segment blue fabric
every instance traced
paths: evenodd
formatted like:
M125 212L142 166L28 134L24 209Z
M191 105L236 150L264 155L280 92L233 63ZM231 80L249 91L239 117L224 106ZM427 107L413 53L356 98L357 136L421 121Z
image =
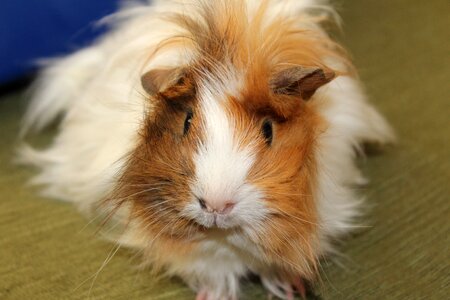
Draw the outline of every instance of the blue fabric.
M77 49L87 44L105 29L95 25L95 21L117 10L117 0L1 0L0 5L0 84L13 80L34 70L36 66L35 61L40 58L44 58L61 55Z

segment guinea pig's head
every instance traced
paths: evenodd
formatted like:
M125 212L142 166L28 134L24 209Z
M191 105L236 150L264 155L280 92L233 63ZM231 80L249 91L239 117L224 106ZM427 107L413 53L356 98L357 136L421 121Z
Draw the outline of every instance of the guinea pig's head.
M311 98L317 89L334 78L334 73L318 67L306 67L296 66L273 71L264 78L230 72L217 72L199 67L156 69L150 71L142 76L142 85L149 96L149 112L140 134L138 145L131 155L121 180L120 199L133 202L133 215L140 218L148 230L161 236L167 235L188 238L196 233L207 234L208 230L240 231L251 236L258 244L270 240L274 251L281 251L288 239L306 241L315 233L317 221L313 196L315 180L315 141L324 124L314 109Z
M297 67L278 69L265 78L256 79L246 75L206 70L198 71L199 67L174 68L152 70L142 76L142 84L150 99L151 108L141 132L138 146L131 155L123 177L123 188L128 192L120 199L132 199L137 212L150 223L169 224L167 228L176 234L183 234L188 227L229 229L238 228L257 232L271 229L286 232L302 230L312 231L316 220L312 196L315 178L315 140L322 127L321 120L309 103L315 91L334 77L334 73L317 67Z

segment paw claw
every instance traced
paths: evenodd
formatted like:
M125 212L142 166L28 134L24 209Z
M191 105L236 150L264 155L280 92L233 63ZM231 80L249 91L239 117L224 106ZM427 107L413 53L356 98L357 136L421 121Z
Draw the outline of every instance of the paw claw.
M301 277L297 277L290 281L285 281L281 282L275 279L269 280L262 278L263 283L270 293L270 295L274 295L279 298L289 300L294 300L295 298L294 293L298 293L303 300L306 300L306 286L304 281Z

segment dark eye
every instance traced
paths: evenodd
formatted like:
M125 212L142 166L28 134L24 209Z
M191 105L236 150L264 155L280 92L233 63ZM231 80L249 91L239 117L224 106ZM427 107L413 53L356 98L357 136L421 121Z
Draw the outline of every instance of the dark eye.
M186 117L184 124L184 128L183 133L185 136L188 132L190 128L192 121L193 114L192 112L188 112L186 116Z
M270 145L271 145L273 137L273 126L271 121L269 120L265 120L262 125L262 126L261 130L267 144Z

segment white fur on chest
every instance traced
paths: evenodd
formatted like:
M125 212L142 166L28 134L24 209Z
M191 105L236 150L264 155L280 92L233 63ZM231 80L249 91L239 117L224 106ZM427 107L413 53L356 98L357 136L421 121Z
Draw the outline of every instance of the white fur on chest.
M231 233L207 238L201 241L189 255L185 256L180 256L168 266L168 272L179 275L195 290L205 289L214 290L220 295L227 294L238 294L239 288L239 280L250 272L256 272L259 266L263 266L260 253L256 246L247 239L238 234Z

